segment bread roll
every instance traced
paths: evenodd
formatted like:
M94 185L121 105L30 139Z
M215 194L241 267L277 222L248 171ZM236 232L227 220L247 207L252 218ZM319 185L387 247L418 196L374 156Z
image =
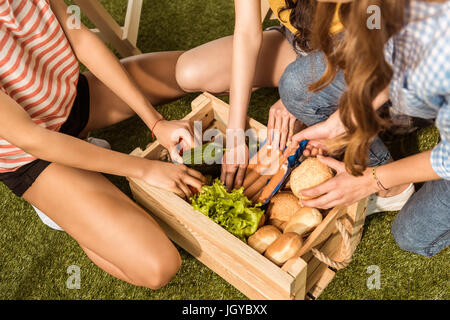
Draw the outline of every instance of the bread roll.
M286 224L297 211L303 207L299 203L298 198L290 192L279 192L271 199L267 212L269 215L269 224L274 225L283 230Z
M293 193L295 195L301 200L307 200L312 198L310 197L305 197L301 196L301 191L307 189L317 186L332 178L333 174L330 168L329 168L324 164L320 162L317 158L308 158L300 164L297 168L292 171L290 179L290 186Z
M257 251L262 254L271 244L279 238L283 234L276 227L271 225L268 225L261 228L251 236L248 239L248 245Z
M301 248L303 243L301 238L298 234L290 232L291 233L285 233L267 248L265 255L266 257L276 264L280 266L284 264L288 260L293 257L299 252Z
M284 231L285 233L292 232L296 233L301 236L317 227L322 221L322 214L317 209L304 207L297 211L292 217L286 225Z

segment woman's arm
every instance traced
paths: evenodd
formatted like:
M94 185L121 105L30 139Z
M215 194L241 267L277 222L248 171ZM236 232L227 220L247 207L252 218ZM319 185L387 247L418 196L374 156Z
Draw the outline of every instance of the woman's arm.
M337 174L334 178L318 186L301 192L303 196L314 197L315 199L301 202L304 206L326 209L341 205L350 205L376 192L382 191L373 176L373 172L372 168L367 168L362 176L358 177L353 176L346 171L344 163L338 161L332 158L318 156L319 160L335 170ZM430 159L431 151L427 151L403 159L380 166L376 169L376 174L379 180L385 188L390 188L404 184L422 182L441 179L432 168Z
M261 24L261 15L260 0L235 0L235 6L236 18L233 42L233 49L231 78L230 91L230 100L231 110L228 127L231 129L241 129L245 130L248 107L252 90L257 61L262 43L263 34Z
M57 132L48 130L34 123L20 105L0 90L0 111L2 115L0 119L0 136L12 144L37 158L76 168L104 173L141 179L152 185L173 191L180 195L192 196L187 184L200 191L203 178L200 174L181 165L175 165L131 156L98 147L76 138Z
M193 142L191 128L187 122L178 127L172 125L167 121L156 122L164 117L156 111L147 98L140 90L118 60L96 35L83 25L78 29L70 27L66 22L71 18L67 12L67 8L63 0L50 0L51 6L61 25L78 59L101 81L119 97L133 109L145 123L149 129L154 129L156 135L161 143L170 150L178 141L177 137L171 137L174 130L179 129L183 139L187 146L191 147Z
M376 172L379 179L385 188L389 189L403 184L424 182L428 181L441 179L432 167L430 159L432 150L424 152L383 165L378 168Z
M227 135L231 136L236 135L243 137L245 129L247 116L248 106L250 100L259 52L262 44L261 9L260 0L235 0L235 27L233 41L233 48L231 78L230 89L230 111ZM248 153L246 147L230 138L230 145L227 145L227 152L224 158L224 162L222 170L222 179L226 184L228 188L237 187L241 186L243 181L248 160ZM241 141L245 141L245 139L237 139Z

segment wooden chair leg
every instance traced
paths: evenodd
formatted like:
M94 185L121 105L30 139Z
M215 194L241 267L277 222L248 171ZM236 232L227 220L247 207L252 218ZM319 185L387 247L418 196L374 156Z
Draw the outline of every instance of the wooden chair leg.
M115 21L104 7L96 0L74 0L75 2L92 22L94 22L98 30L92 30L95 32L106 42L108 42L118 51L121 56L126 57L138 54L142 53L136 46L140 17L140 13L142 6L142 0L129 0L127 12L127 16L125 20L125 25L123 28Z
M137 41L140 22L142 6L143 4L143 0L128 0L128 4L125 22L123 29L123 39L129 41L136 48Z

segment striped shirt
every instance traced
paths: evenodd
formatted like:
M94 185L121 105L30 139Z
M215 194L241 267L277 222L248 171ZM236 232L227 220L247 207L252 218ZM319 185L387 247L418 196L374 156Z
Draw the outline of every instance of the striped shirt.
M415 0L410 0L406 8L405 14L406 26L388 42L385 52L386 60L392 65L394 73L390 87L390 96L393 106L393 117L405 115L427 119L435 119L435 123L440 133L440 143L432 150L430 162L435 172L443 179L450 180L450 1L441 3Z
M51 8L48 0L0 0L0 89L18 103L27 112L34 123L50 130L58 131L69 115L76 95L76 89L79 73L79 65L63 30ZM0 137L0 173L14 171L26 164L32 162L35 158Z

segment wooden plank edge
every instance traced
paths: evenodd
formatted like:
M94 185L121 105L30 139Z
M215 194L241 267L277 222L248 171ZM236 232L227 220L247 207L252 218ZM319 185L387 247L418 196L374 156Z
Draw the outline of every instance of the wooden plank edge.
M292 298L296 300L304 300L306 291L307 271L307 263L303 259L299 258L289 259L283 266L282 269L292 276L294 280L293 281L291 287Z
M308 293L316 299L317 299L331 282L334 278L336 274L336 272L329 268L327 268L324 272L322 276L310 290Z

